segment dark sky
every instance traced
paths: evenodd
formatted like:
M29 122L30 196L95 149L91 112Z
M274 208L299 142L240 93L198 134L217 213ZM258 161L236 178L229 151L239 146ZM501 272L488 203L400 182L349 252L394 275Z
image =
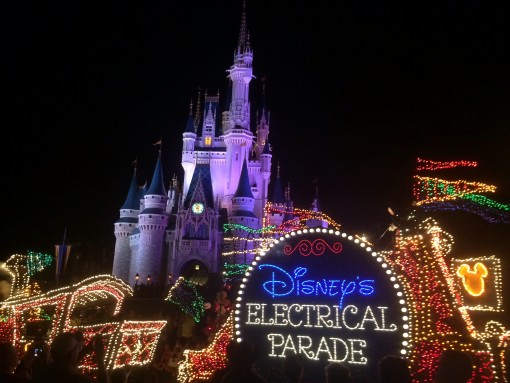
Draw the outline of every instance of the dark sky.
M452 1L434 2L357 0L353 1L247 0L247 21L254 53L253 112L259 103L261 77L267 77L267 100L271 115L270 141L273 147L273 166L280 162L282 182L291 184L291 195L297 207L310 208L314 193L313 179L318 178L321 208L351 233L366 233L375 241L390 223L387 206L405 212L412 204L412 183L417 157L440 161L459 160L478 161L479 167L460 172L466 179L498 185L498 192L487 196L502 203L510 203L510 110L508 2L504 1ZM196 98L198 87L225 96L226 70L231 65L240 25L242 1L189 2L162 1L142 2L88 2L82 1L14 2L4 9L5 29L3 49L7 103L2 155L3 183L0 259L25 250L50 251L67 229L69 241L97 248L114 245L113 226L128 190L134 158L139 157L139 182L151 177L158 150L153 144L162 137L165 175L168 182L174 172L183 179L180 161L182 138L191 98ZM493 251L510 258L510 225L489 224L473 214L451 213L437 215L464 247L481 256ZM454 173L443 172L436 175L451 180Z

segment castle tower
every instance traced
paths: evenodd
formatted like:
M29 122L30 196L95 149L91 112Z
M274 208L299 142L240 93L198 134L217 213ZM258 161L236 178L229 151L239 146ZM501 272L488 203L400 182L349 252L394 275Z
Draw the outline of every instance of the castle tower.
M175 229L170 235L173 239L170 244L167 270L169 274L179 275L191 265L201 264L210 272L218 272L220 265L220 245L222 238L222 233L219 223L218 205L214 202L210 167L208 163L197 164L187 195L178 210Z
M232 212L229 218L231 224L239 225L239 228L233 228L233 236L239 240L233 242L233 246L235 251L239 252L238 259L234 259L234 263L245 263L253 261L253 253L254 245L253 240L254 236L240 227L243 226L252 229L259 229L259 220L254 213L255 199L252 193L249 181L248 168L245 160L243 164L242 170L237 189L232 199Z
M271 198L271 202L273 210L269 214L269 225L280 226L284 221L285 214L286 210L286 203L281 182L280 175L280 166L278 163L277 170L277 175L275 181Z
M259 202L256 206L256 210L257 216L262 217L264 213L264 209L266 204L268 200L268 189L270 180L271 170L271 163L272 155L270 150L270 146L267 140L260 155L260 164L261 162L260 173L262 183L259 188L260 190L260 195Z
M318 179L314 179L315 187L315 193L313 201L311 207L311 211L316 212L316 213L320 212L319 192L318 183ZM321 227L325 228L329 227L327 222L323 220L318 218L313 218L315 219L310 219L306 221L307 226L312 227Z
M213 144L213 139L215 138L216 122L216 116L218 103L219 99L219 95L215 96L209 96L205 95L205 106L203 122L202 135L201 139L202 143L201 147L211 147Z
M112 275L125 281L129 280L131 257L131 251L129 245L129 237L137 226L138 222L139 207L140 205L139 201L140 195L136 177L137 169L137 162L135 159L133 175L126 199L120 209L120 216L114 225L114 233L116 240L115 245Z
M172 178L172 181L170 187L168 191L168 201L166 209L166 211L169 215L173 213L177 208L177 206L179 198L179 186L177 178L178 177L174 174Z
M290 183L288 183L286 188L285 189L285 197L284 195L286 208L285 211L284 222L290 220L294 218L293 209L293 202L290 197L291 189Z
M260 118L258 118L257 127L257 146L256 144L257 159L261 156L265 148L265 146L268 142L269 129L270 125L270 116L266 106L266 81L264 77L262 80L262 110L261 108Z
M183 134L183 141L182 158L181 163L184 170L183 195L186 195L188 191L189 185L191 181L195 167L194 153L195 149L195 144L197 137L194 121L192 113L193 104L190 102L190 109L188 118L185 130Z
M223 136L226 147L226 157L227 161L226 178L226 188L224 198L224 205L231 207L231 199L237 188L244 160L248 158L254 137L250 129L250 116L249 87L250 82L253 77L252 68L253 54L249 40L249 35L246 25L246 19L245 4L243 4L243 10L238 45L234 55L234 61L228 72L228 77L231 81L232 87L229 118L229 125Z
M163 176L161 160L161 148L159 154L150 187L146 192L144 196L144 207L139 216L138 230L140 231L138 245L138 250L135 256L132 256L129 279L131 285L135 284L135 276L138 272L141 278L145 278L150 275L152 281L160 282L166 278L166 274L162 274L164 259L163 253L164 249L164 238L165 232L168 222L168 214L166 211L167 202L168 198L165 190Z

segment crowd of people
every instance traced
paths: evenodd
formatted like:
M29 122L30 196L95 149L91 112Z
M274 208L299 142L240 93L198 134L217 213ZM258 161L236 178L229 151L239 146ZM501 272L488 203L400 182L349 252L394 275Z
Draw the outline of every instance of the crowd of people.
M213 372L207 383L232 383L236 382L249 383L356 383L361 381L352 374L351 368L347 364L336 362L327 364L324 369L324 379L319 379L307 376L305 372L305 366L300 356L295 354L289 354L283 359L281 368L272 369L263 375L256 369L255 364L258 355L258 351L254 344L247 340L241 342L231 341L226 347L226 355L227 361L226 366ZM473 362L469 354L455 350L445 350L438 361L434 375L434 383L467 383L473 375ZM386 355L377 362L378 379L374 382L367 380L362 381L369 383L412 383L412 379L408 359L395 355Z
M396 355L386 355L379 360L377 364L378 379L374 382L367 380L363 380L353 375L353 371L347 364L335 362L327 364L324 369L324 379L318 381L316 377L309 377L305 372L305 367L300 356L295 354L289 354L283 359L281 368L271 369L267 374L260 374L254 366L257 359L257 348L249 341L245 340L238 343L234 341L230 342L226 348L227 363L225 368L214 371L208 383L230 383L234 382L253 383L354 383L362 381L368 383L409 383L413 381L411 376L409 363L406 359ZM472 376L473 372L473 362L469 354L461 351L451 350L444 350L438 362L434 375L434 383L467 383Z
M41 340L32 343L20 358L17 349L10 343L0 343L0 355L5 356L0 359L1 377L0 381L7 383L20 383L24 382L43 383L53 382L66 383L106 383L110 381L104 361L104 355L105 351L101 336L97 336L86 346L80 333L65 332L57 335L49 346ZM83 373L77 368L80 360L88 351L93 351L94 358L98 368L97 374L93 377Z
M80 333L65 332L57 335L49 346L34 342L21 357L17 349L10 343L0 343L0 381L4 383L55 383L177 383L177 367L183 356L183 346L179 340L173 344L165 343L155 362L139 368L125 367L108 371L104 364L104 356L105 348L100 336L96 336L93 341L85 345ZM351 369L346 363L330 363L324 367L324 378L320 378L319 382L306 374L306 369L299 355L289 354L282 361L281 367L262 374L256 367L258 351L255 345L246 339L240 342L232 341L226 347L226 366L213 372L208 383L358 383ZM467 383L473 375L473 362L469 354L454 350L445 350L439 359L434 374L434 383ZM370 383L412 383L408 361L404 358L394 355L386 355L379 360L377 366L378 380ZM93 377L78 369L79 361L86 354L93 355L98 368L97 372Z

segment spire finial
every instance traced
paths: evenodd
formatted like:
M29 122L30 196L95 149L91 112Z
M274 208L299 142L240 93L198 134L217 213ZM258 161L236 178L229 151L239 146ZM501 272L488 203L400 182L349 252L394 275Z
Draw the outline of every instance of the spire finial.
M152 145L158 145L159 147L159 158L161 158L162 142L162 138L159 138L161 139Z
M269 123L269 117L266 105L266 93L267 79L266 75L263 75L261 79L262 92L262 103L261 114L262 114L261 118L264 118L264 123Z
M277 178L280 178L280 164L278 160L277 169Z
M313 182L315 185L315 196L317 199L318 195L318 177L316 177L313 181Z
M199 123L200 125L201 113L201 88L199 85L198 89L198 93L197 106L195 113L194 123L195 133L198 131Z
M192 116L193 108L193 102L191 98L190 101L190 108L189 115Z
M133 177L136 177L137 171L137 167L138 159L136 156L132 163L133 169Z
M245 48L249 48L249 42L247 41L249 37L249 34L247 34L246 17L246 2L247 1L243 0L243 9L242 14L240 31L239 35L238 52L241 53L243 52Z

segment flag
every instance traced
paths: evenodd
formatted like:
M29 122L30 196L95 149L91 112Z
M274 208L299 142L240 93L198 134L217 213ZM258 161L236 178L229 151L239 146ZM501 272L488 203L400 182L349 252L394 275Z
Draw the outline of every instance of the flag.
M65 229L62 244L58 245L55 245L55 254L56 276L56 280L58 283L60 276L64 273L69 256L71 249L71 245L66 245L66 231Z
M153 144L154 145L161 145L162 143L162 139L160 139L160 140Z

